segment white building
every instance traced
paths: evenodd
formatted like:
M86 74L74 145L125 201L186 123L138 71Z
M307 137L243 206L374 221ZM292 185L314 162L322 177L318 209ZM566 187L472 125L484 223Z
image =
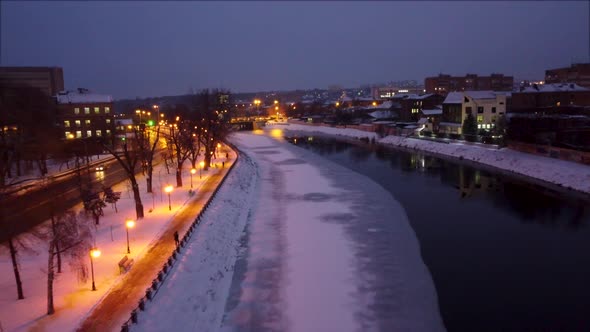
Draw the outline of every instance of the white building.
M453 92L449 93L443 103L443 110L442 119L440 125L440 132L462 134L462 125L470 112L477 121L478 129L489 130L494 128L499 117L506 113L506 92L484 91L465 91L461 92Z

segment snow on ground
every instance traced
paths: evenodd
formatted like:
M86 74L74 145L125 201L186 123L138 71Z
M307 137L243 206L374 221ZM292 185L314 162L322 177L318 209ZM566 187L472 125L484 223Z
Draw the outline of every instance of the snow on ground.
M586 193L590 193L590 167L582 164L540 156L534 155L505 148L500 149L488 148L481 146L457 143L447 144L397 136L388 136L380 139L375 133L346 128L337 128L318 126L310 126L298 124L284 124L282 125L271 125L272 128L280 128L290 130L313 132L357 138L374 138L380 143L404 148L420 150L428 152L472 161L555 184Z
M241 157L210 206L203 215L203 221L199 224L188 245L181 253L180 258L169 273L169 277L164 282L153 301L147 303L145 312L140 312L138 319L140 324L131 326L131 331L215 331L221 324L225 304L231 283L234 265L240 245L240 239L247 221L252 212L255 188L258 180L255 165L247 158Z
M261 176L260 189L255 213L247 227L245 252L238 258L222 331L368 331L373 330L440 331L444 329L438 308L436 293L431 277L421 258L417 239L402 208L389 193L367 178L283 141L281 129L273 129L268 136L239 133L232 136L232 141L256 162ZM377 209L368 209L371 201L378 201Z
M46 316L47 286L47 256L48 244L31 238L30 242L37 253L18 252L25 299L17 300L16 286L9 254L5 252L0 257L0 324L0 331L72 331L114 284L121 280L117 263L127 253L126 234L124 223L127 218L135 219L135 206L132 192L126 180L112 188L123 193L117 204L118 213L108 204L96 232L96 244L103 254L94 260L94 272L97 291L91 291L91 280L84 283L78 281L76 275L65 261L62 273L58 275L54 285L54 297L56 313L51 316ZM170 196L172 211L168 210L168 196L162 189L168 184L176 185L174 169L168 175L163 164L156 166L154 173L154 195L146 193L145 177L141 175L137 176L146 218L137 221L135 228L129 231L130 246L131 252L128 256L138 261L145 254L151 243L189 199L190 180L189 165L187 161L183 173L183 188L175 188ZM199 180L199 174L192 175L194 190L198 191L201 186L213 172L218 172L216 167L202 173L203 177ZM73 210L82 210L82 204L78 204ZM100 179L102 173L98 172L94 174Z

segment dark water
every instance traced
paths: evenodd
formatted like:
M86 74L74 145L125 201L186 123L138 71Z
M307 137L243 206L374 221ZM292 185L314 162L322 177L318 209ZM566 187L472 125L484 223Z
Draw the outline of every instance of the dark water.
M324 137L295 136L291 134L289 141L369 177L384 187L403 205L420 242L422 256L432 275L437 289L441 313L448 331L590 331L590 202L588 196L575 194L526 182L521 179L418 153L411 153L378 146L339 141Z

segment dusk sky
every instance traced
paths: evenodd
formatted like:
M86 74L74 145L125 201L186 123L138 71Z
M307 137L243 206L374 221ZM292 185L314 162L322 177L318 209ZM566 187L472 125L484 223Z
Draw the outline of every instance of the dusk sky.
M505 1L475 2L226 2L40 2L11 2L1 1L1 66L63 66L66 89L84 87L119 98L128 98L185 94L192 88L226 88L236 92L321 88L336 84L348 87L399 80L413 79L422 83L425 77L445 73L456 75L502 73L521 79L542 79L546 69L590 61L589 5L587 1L565 2L509 2Z

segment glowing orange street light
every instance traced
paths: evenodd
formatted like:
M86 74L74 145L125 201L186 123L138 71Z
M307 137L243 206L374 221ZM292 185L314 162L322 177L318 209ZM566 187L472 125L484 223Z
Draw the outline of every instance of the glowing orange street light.
M200 172L200 179L202 179L202 171L205 165L204 161L202 161L199 163L200 169L199 174Z
M135 225L135 221L131 219L127 219L125 224L126 226L127 244L127 251L128 255L130 253L129 236L129 229L134 227Z
M190 175L191 183L191 190L193 187L193 174L197 173L196 172L196 169L192 168L190 171L191 177Z
M173 186L171 185L169 185L165 187L165 191L168 195L169 201L169 211L171 211L171 197L170 197L172 190L173 192Z
M93 258L97 258L100 257L101 253L99 249L97 248L92 248L90 251L91 270L92 282L92 291L96 291L94 276L93 262Z

